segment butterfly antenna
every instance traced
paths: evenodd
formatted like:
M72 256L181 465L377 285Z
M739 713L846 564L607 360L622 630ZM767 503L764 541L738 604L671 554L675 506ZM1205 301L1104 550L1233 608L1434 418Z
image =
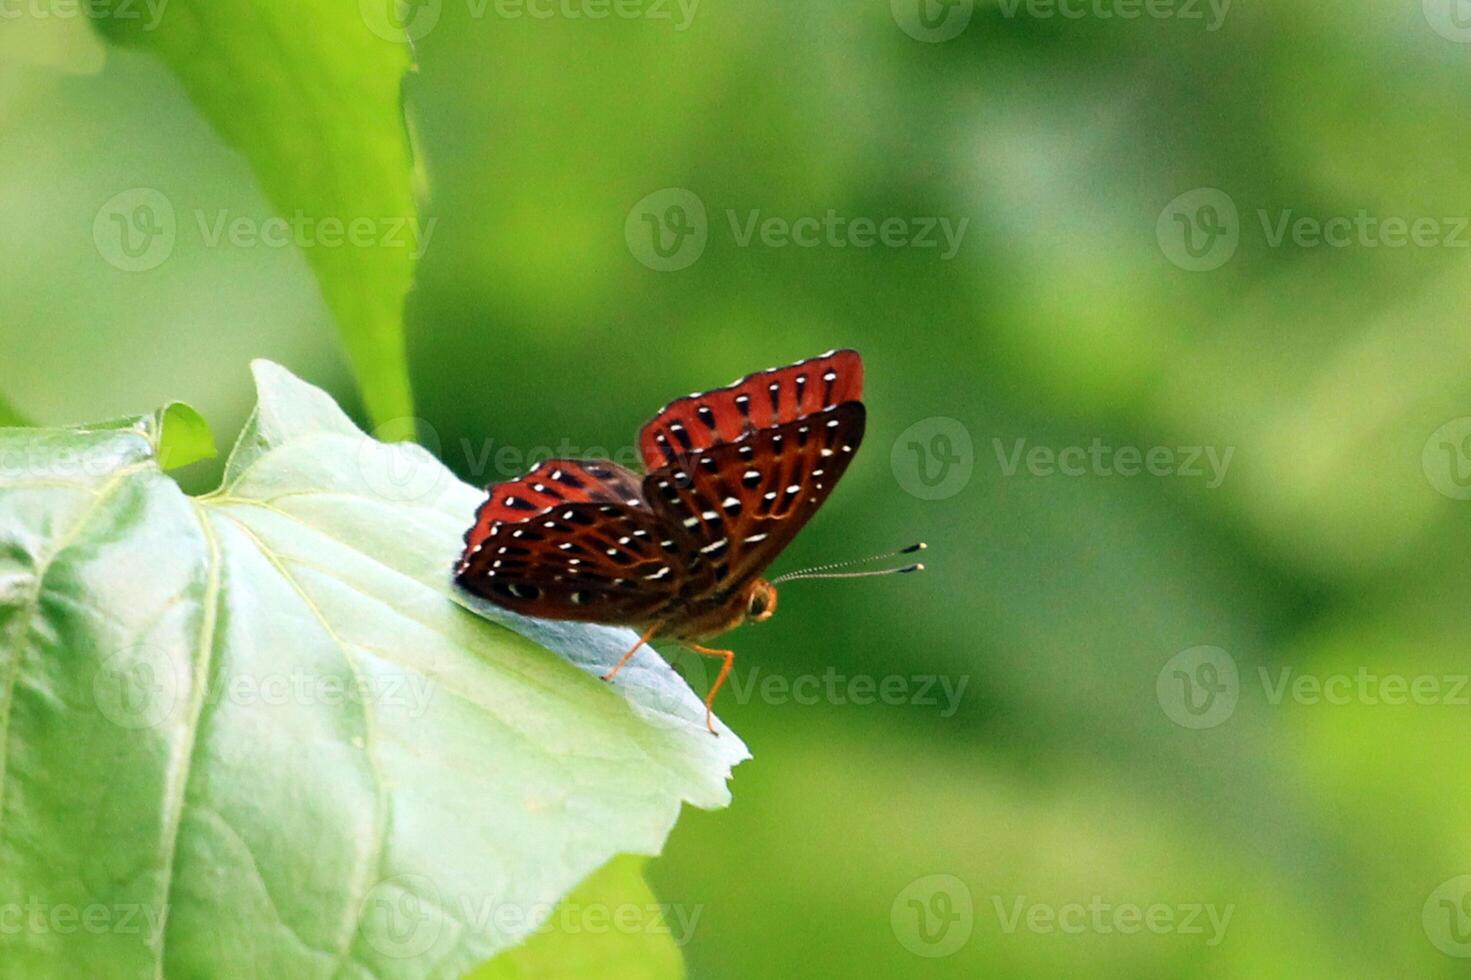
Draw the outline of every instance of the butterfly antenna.
M927 544L921 542L897 550L863 558L831 563L787 573L771 580L773 585L786 581L813 579L857 578L909 573L924 570L924 564L916 563L896 568L847 572L836 572L835 570L875 561L918 552L927 549Z

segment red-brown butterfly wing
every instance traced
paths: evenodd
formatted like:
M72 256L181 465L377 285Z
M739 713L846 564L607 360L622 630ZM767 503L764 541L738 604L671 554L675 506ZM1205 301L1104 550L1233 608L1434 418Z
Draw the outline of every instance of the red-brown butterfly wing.
M609 461L548 460L520 478L494 486L469 533L456 577L458 585L503 607L532 616L622 624L642 624L679 594L691 541L689 535L668 533L664 519L646 506L636 474Z
M695 538L688 574L690 599L731 592L754 580L788 544L824 502L847 469L863 438L866 414L861 402L849 401L773 427L756 430L732 442L716 445L652 472L644 480L644 496L666 525L678 528Z
M549 459L536 465L526 475L491 486L487 501L478 509L476 522L465 535L466 549L483 540L496 523L519 523L551 507L564 503L617 503L632 507L644 506L639 475L611 461L593 460Z
M863 382L863 364L858 352L845 348L787 366L754 373L727 387L678 399L670 403L640 430L639 449L648 471L675 463L680 456L697 453L722 443L733 443L752 429L760 430L780 426L848 402L861 401Z
M459 585L508 609L533 616L632 625L660 622L668 632L722 604L762 573L829 496L861 443L865 422L862 360L855 351L843 350L751 375L730 387L673 401L640 432L640 451L651 472L643 478L608 461L548 460L521 478L494 486L469 533L457 575Z

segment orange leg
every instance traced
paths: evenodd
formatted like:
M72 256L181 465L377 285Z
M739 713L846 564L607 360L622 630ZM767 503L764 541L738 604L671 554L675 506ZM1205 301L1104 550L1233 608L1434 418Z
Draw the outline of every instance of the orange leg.
M723 658L724 662L705 700L705 704L707 711L707 727L712 735L718 735L713 726L711 705L718 691L725 681L732 667L735 654L733 650L716 650L693 644L686 643L687 647L698 654Z
M625 653L617 662L612 669L603 675L601 679L605 681L611 681L642 646L649 642L658 629L659 623L649 627L634 646Z

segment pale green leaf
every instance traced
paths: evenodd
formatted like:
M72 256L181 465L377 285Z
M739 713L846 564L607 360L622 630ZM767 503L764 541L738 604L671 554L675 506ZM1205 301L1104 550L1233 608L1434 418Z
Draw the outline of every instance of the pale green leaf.
M619 853L657 854L684 801L707 808L727 804L729 768L747 754L738 737L704 731L702 703L664 663L645 650L612 687L595 677L634 641L631 631L470 612L450 584L450 569L480 496L416 446L371 441L323 393L268 362L256 364L260 403L227 466L226 485L207 498L189 499L157 465L158 415L121 428L0 430L0 722L0 907L36 906L40 919L0 936L5 969L18 976L452 977L524 940L569 889Z

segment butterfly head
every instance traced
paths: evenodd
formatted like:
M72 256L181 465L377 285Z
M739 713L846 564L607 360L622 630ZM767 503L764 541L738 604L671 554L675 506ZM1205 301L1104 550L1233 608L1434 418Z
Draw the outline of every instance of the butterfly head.
M777 607L777 590L771 582L765 579L757 579L752 583L746 598L746 618L750 621L761 622L771 618Z

